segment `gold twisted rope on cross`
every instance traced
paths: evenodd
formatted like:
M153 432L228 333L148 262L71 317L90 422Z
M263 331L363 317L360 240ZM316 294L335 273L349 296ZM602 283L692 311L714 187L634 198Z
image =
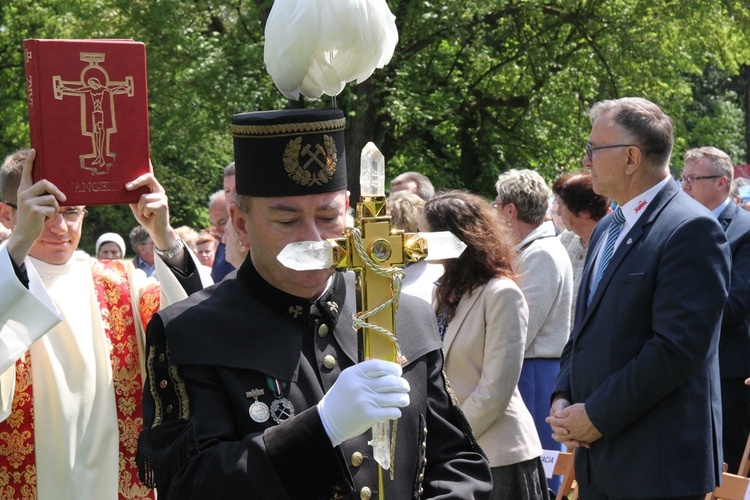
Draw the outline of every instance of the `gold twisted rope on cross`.
M401 352L397 337L391 332L377 325L364 321L368 318L376 314L392 304L394 308L394 313L398 310L399 300L402 284L405 274L404 270L397 267L389 267L381 266L368 255L364 247L359 229L352 227L345 228L352 236L355 248L359 256L366 265L369 270L380 276L391 279L394 291L393 295L390 299L371 311L363 311L352 316L355 327L368 328L381 332L394 342L397 352L397 359L401 360Z
M377 325L364 321L393 303L394 315L398 308L400 293L405 272L401 268L381 266L368 255L364 247L359 228L347 227L346 230L352 237L356 251L369 270L380 276L391 279L393 286L393 294L390 299L371 311L364 311L352 315L353 325L360 328L369 328L381 332L395 343L398 363L402 364L403 357L397 337L391 332ZM398 420L394 420L391 434L390 453L391 464L389 474L392 481L395 476L395 451Z

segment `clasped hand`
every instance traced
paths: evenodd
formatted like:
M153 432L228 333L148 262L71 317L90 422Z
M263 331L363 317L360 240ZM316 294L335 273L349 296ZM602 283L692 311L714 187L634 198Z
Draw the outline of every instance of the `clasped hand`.
M602 437L602 435L590 420L586 411L584 403L571 404L568 400L559 396L554 400L550 410L550 416L546 418L546 422L549 423L553 431L552 437L557 441L563 443L572 448L581 447L590 447L592 443Z

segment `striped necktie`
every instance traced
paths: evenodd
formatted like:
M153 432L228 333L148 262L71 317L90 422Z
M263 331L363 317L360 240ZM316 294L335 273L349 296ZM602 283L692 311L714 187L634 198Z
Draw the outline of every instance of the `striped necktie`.
M615 211L610 224L607 238L597 271L594 282L591 287L590 293L588 298L588 302L590 305L591 300L607 266L613 256L615 245L625 220L624 214L619 206Z

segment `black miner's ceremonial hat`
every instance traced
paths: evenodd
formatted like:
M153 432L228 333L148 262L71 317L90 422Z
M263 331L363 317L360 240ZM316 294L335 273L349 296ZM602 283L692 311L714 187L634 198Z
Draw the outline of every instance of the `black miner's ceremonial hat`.
M241 113L233 116L231 124L234 146L236 189L238 194L261 197L293 196L324 193L346 188L347 182L344 135L345 119L342 111L334 108L320 109L292 109Z

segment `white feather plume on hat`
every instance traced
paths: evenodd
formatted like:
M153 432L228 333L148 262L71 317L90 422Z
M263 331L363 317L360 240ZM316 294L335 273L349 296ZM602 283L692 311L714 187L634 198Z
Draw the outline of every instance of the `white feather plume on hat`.
M368 78L375 69L384 67L391 60L398 38L395 17L390 11L385 0L275 0L266 24L264 60L268 71L277 87L288 99L297 100L301 94L308 98L318 98L324 93L330 96L338 95L347 83L355 80L360 83Z

